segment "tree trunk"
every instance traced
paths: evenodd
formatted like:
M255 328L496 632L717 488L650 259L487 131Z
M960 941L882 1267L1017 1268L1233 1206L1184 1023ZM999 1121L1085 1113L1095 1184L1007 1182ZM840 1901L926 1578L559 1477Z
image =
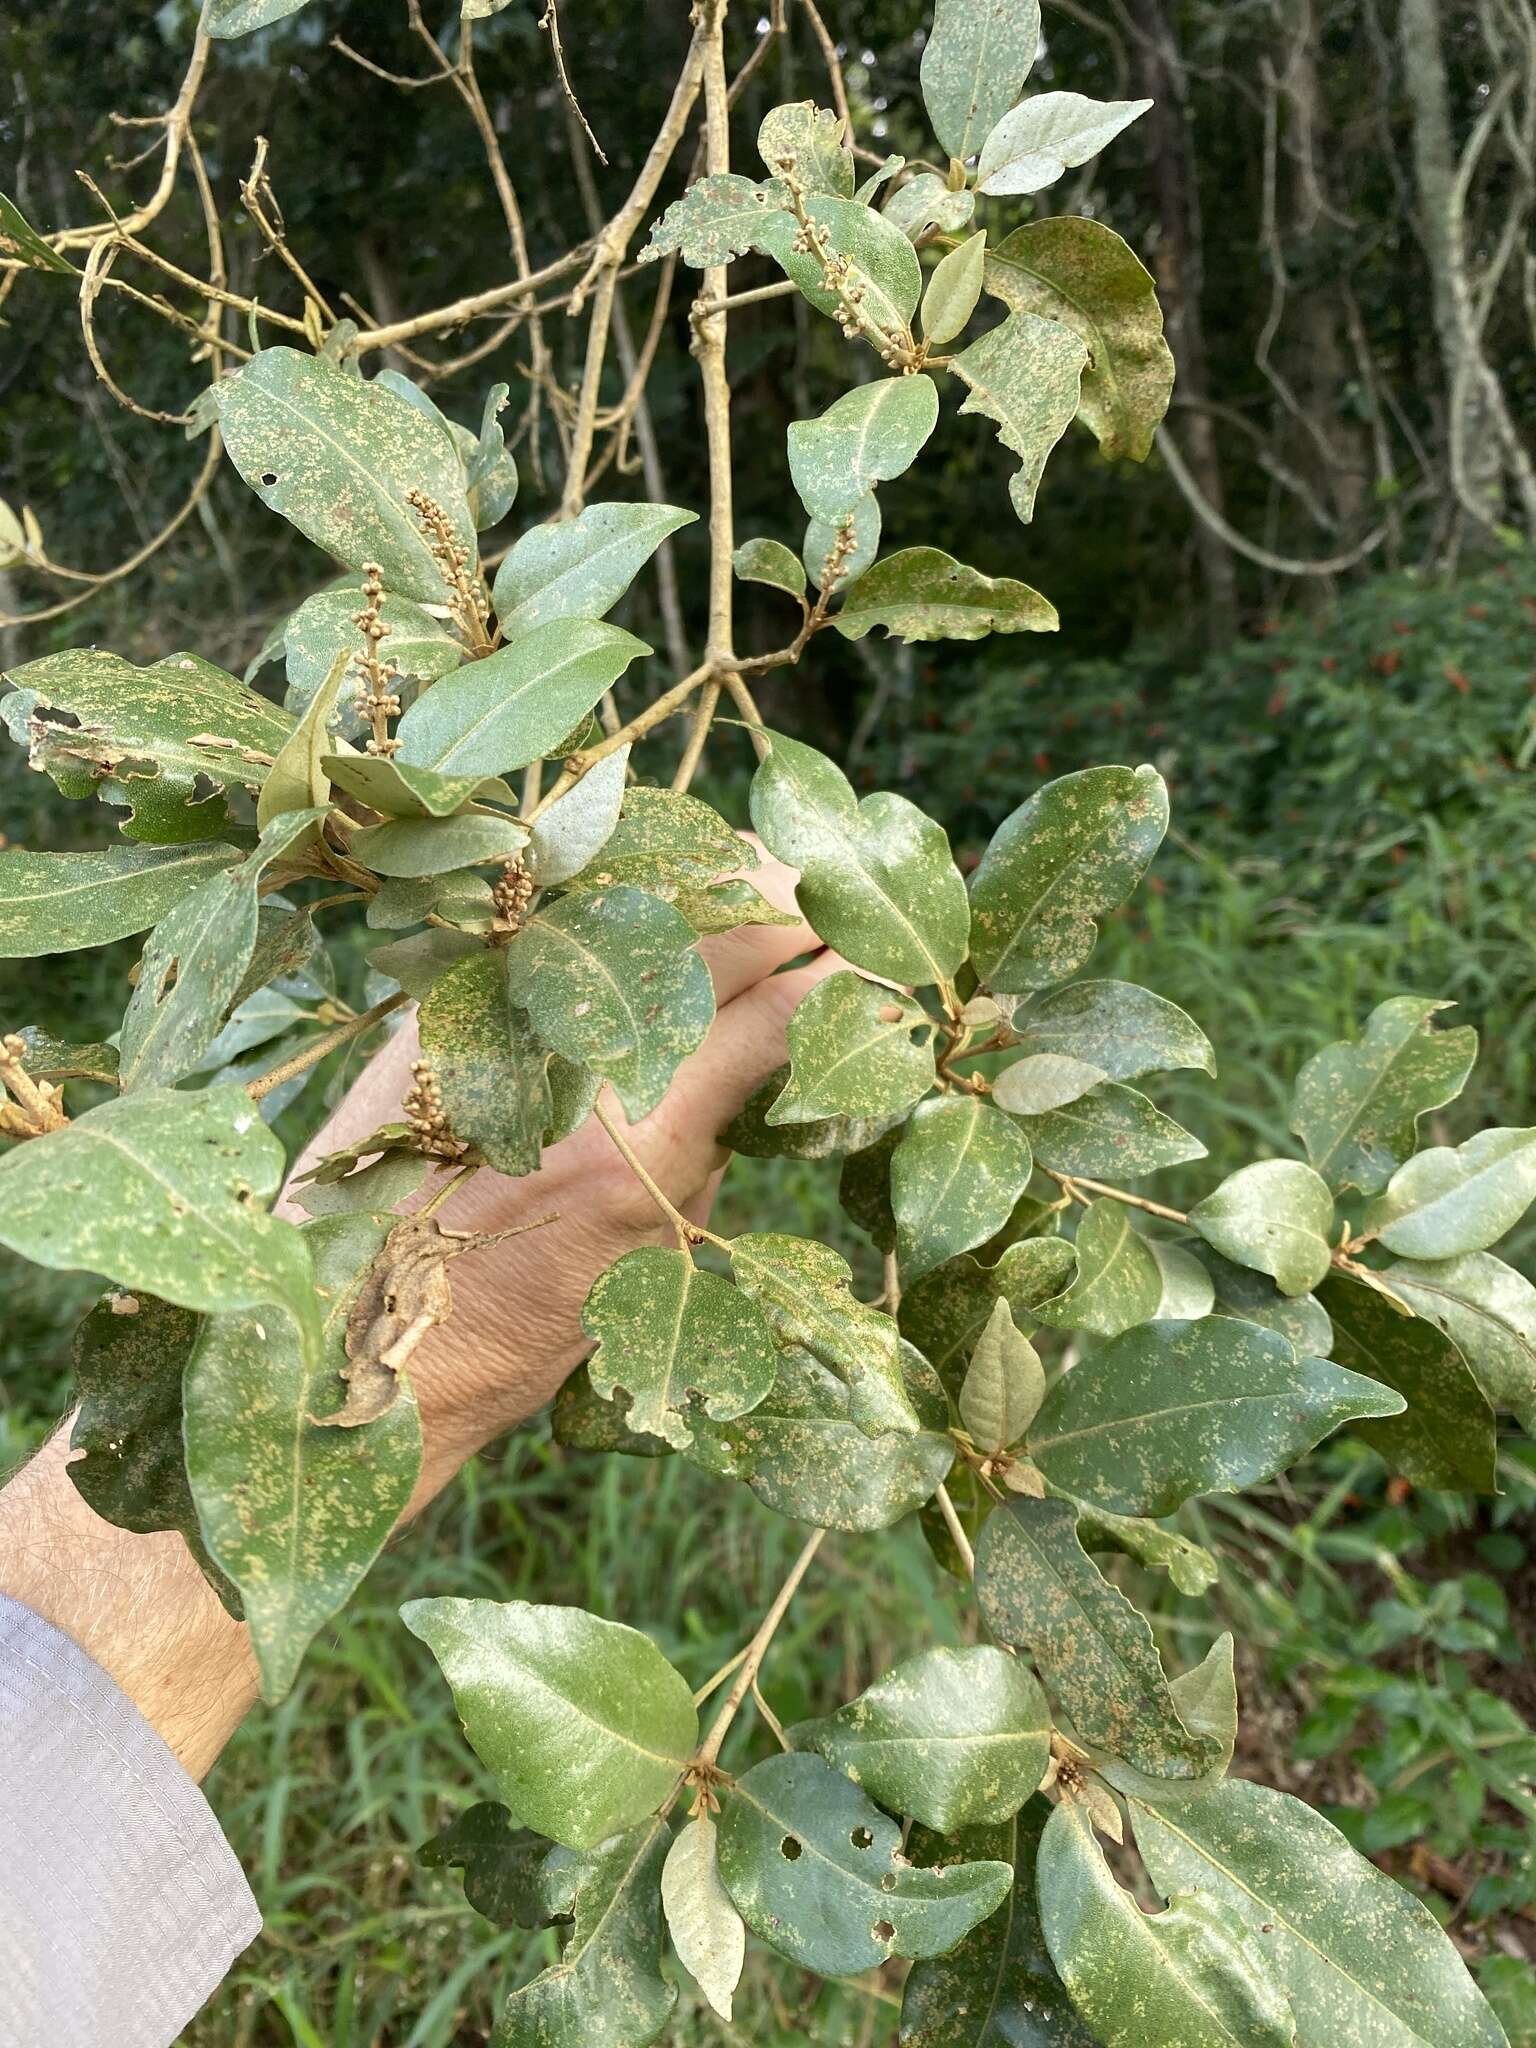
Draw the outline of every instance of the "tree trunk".
M1432 282L1434 319L1445 379L1445 415L1448 464L1456 494L1465 508L1487 526L1499 518L1504 495L1504 468L1493 424L1488 370L1474 336L1468 333L1462 317L1456 272L1457 242L1452 223L1456 166L1445 65L1441 42L1440 0L1402 0L1399 35L1404 80L1412 114L1412 154L1420 211L1420 234Z
M1202 497L1224 519L1225 501L1214 421L1208 409L1210 393L1202 310L1203 264L1198 194L1191 159L1182 74L1162 0L1132 0L1138 34L1138 93L1154 100L1148 119L1152 156L1157 232L1152 264L1165 314L1167 334L1178 370L1178 391L1188 403L1182 412L1178 437L1188 468ZM1195 532L1205 594L1207 639L1213 647L1226 643L1237 629L1236 561L1226 541L1197 517Z
M1301 467L1311 477L1319 499L1346 534L1357 528L1366 506L1370 477L1368 444L1362 423L1344 417L1339 402L1351 371L1345 347L1346 310L1337 277L1319 275L1317 265L1304 261L1305 281L1295 300L1292 361L1301 416ZM1318 64L1316 0L1289 0L1285 12L1290 43L1279 87L1287 107L1285 122L1289 235L1304 258L1329 211L1326 168L1336 146Z

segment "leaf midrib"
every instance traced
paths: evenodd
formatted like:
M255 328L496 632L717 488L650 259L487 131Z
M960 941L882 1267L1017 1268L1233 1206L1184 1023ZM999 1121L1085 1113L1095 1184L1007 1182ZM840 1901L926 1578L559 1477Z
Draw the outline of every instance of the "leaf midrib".
M1151 1814L1154 1821L1164 1827L1197 1856L1228 1879L1259 1910L1262 1917L1279 1923L1291 1937L1348 1984L1362 1994L1398 2025L1408 2028L1410 2024L1365 1983L1348 1972L1304 1933L1276 1901L1263 1899L1228 1865L1175 1825L1164 1809ZM1411 2028L1411 2040L1421 2048L1436 2048L1434 2044ZM1151 1809L1132 1797L1130 1803Z

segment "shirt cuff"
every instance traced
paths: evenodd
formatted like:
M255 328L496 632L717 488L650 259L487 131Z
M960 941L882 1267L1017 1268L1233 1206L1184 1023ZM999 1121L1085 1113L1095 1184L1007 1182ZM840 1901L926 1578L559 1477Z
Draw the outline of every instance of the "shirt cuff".
M169 2048L261 1928L256 1901L206 1799L165 1743L102 1669L66 1635L22 1605L0 1593L0 2041L17 2048Z

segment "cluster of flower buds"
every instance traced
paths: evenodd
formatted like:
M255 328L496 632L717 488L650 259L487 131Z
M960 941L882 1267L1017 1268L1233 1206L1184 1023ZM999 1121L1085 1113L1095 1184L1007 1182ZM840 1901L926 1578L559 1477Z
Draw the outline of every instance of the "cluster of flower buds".
M439 503L419 488L412 488L406 494L407 502L420 517L430 548L453 598L460 625L474 638L482 637L490 609L488 600L474 574L474 558L471 550L456 538L447 515Z
M504 866L493 887L492 896L497 927L510 933L520 928L533 897L535 888L534 880L519 854Z
M442 1160L459 1160L469 1150L468 1143L454 1135L444 1108L440 1086L427 1060L418 1060L412 1063L412 1082L403 1099L402 1107L409 1130L409 1143L412 1149L425 1156Z
M394 629L380 617L384 593L381 566L372 562L364 565L363 608L353 617L365 644L353 662L358 675L358 707L373 729L366 747L369 754L389 756L399 745L388 733L388 720L400 713L401 703L395 688L401 674L396 664L381 655L381 643Z

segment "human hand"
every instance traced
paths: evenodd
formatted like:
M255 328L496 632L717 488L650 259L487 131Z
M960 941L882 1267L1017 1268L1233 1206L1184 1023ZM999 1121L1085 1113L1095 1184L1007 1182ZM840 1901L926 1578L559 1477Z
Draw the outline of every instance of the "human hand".
M416 1512L479 1447L532 1414L548 1400L591 1347L581 1328L581 1308L596 1277L621 1254L641 1245L674 1241L665 1218L596 1116L546 1153L539 1172L516 1180L483 1169L447 1198L438 1214L446 1229L505 1232L553 1215L554 1221L453 1261L454 1316L421 1343L408 1368L424 1422L425 1466L409 1512ZM658 1109L631 1128L609 1090L602 1105L669 1200L693 1221L704 1221L727 1156L715 1136L785 1056L784 1025L810 986L845 964L799 924L749 927L700 941L716 988L717 1015L702 1046L682 1064ZM397 1118L419 1048L413 1018L371 1062L313 1145L299 1168ZM751 878L776 907L794 912L795 873L768 859ZM808 962L783 974L776 971L805 953Z

